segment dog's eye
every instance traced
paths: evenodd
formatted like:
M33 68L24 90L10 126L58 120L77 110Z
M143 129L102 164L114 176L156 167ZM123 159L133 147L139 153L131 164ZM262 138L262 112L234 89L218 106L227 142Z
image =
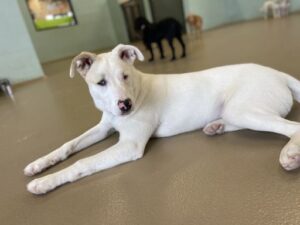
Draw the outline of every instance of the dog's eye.
M128 75L124 74L123 75L123 79L126 80L128 79Z
M105 86L107 83L105 79L101 79L103 80L100 80L97 84L101 86Z

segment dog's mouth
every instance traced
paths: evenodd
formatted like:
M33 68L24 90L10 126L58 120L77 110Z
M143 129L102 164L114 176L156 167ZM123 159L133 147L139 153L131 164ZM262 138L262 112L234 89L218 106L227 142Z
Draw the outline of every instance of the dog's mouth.
M130 111L124 112L121 111L121 116L125 116L130 114L132 111L131 109Z
M128 98L128 99L118 101L118 107L121 113L121 115L127 115L132 111L133 107L133 105L131 99Z
M132 106L131 109L125 111L119 110L119 115L122 116L126 116L130 114L134 111L134 109Z

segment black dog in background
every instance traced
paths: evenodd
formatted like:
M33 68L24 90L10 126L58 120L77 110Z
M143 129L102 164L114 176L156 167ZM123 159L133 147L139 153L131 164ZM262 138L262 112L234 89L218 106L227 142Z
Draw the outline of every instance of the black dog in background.
M173 43L173 39L176 38L182 46L182 53L181 57L185 57L186 55L185 49L185 45L182 39L182 31L180 23L176 20L172 18L168 18L161 21L157 23L150 23L146 18L142 17L138 17L135 21L135 27L136 31L141 31L143 36L143 41L147 49L150 51L151 57L149 61L154 61L154 56L152 47L151 43L157 43L160 53L161 59L165 58L163 48L161 42L163 38L167 39L169 45L172 51L172 61L176 59L175 53L175 49Z

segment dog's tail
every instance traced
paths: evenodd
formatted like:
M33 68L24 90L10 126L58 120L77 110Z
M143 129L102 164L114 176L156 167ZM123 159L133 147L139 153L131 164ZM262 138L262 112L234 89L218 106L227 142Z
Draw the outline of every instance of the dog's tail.
M284 74L286 78L287 82L287 84L289 88L292 92L293 96L296 101L300 103L300 81L293 77L289 75L285 74Z

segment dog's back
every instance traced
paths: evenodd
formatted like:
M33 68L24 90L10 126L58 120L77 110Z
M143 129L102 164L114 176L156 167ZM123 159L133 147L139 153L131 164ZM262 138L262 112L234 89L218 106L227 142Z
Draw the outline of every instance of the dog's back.
M201 31L202 29L203 20L201 16L192 14L191 14L187 16L186 21L187 22L189 26Z
M176 36L180 35L181 36L182 31L182 27L181 25L176 19L172 18L167 18L155 23L151 24L148 28L148 32L145 33L147 39L148 37L149 41L154 42L158 40L161 40L165 38L167 39Z
M176 19L172 18L167 18L157 23L156 29L157 27L157 31L162 33L166 36L171 33L176 34L181 34L182 30L182 26L181 25Z
M173 39L177 39L182 47L182 53L181 57L185 57L186 53L185 52L185 46L184 42L182 38L182 27L180 23L176 19L172 18L168 18L164 19L157 23L150 23L147 19L143 17L135 18L135 27L136 31L142 31L143 41L147 49L150 51L151 57L148 61L153 61L154 57L153 50L151 44L153 43L157 43L161 55L161 59L165 58L161 41L164 39L166 39L172 51L172 56L171 60L176 60L175 52L175 48L173 44Z

